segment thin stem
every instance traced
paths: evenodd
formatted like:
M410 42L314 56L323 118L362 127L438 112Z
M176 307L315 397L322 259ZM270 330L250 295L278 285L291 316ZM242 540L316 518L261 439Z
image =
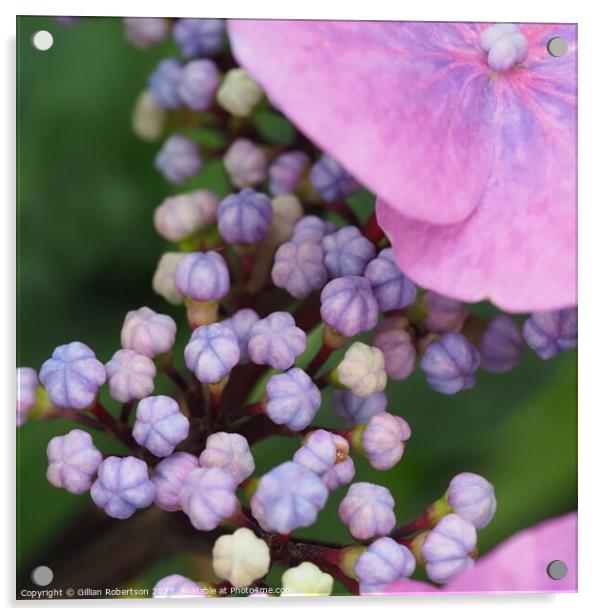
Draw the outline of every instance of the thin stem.
M97 400L91 407L87 408L99 421L102 424L106 426L107 430L115 436L119 440L131 449L136 449L138 446L132 437L131 433L127 426L123 424L110 415L103 405Z
M335 349L323 343L320 349L309 364L306 369L307 374L312 377L318 372L323 365L328 359Z
M70 408L59 408L55 407L44 417L47 419L63 419L84 425L93 429L103 432L108 432L107 427L103 424L96 420L87 416L82 413Z
M377 220L376 211L374 211L369 219L362 229L362 234L368 239L376 246L378 246L381 240L385 237L384 232L379 225Z
M123 424L127 425L129 422L130 415L134 405L133 401L130 401L123 404L121 409L120 416L120 420Z

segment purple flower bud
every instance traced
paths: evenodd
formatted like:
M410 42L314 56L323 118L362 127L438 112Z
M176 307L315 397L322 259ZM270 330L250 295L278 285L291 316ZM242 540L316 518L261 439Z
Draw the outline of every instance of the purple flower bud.
M533 313L525 322L523 326L523 335L526 342L542 359L547 360L561 352L576 348L577 344L577 308L568 308L560 310Z
M394 527L396 522L394 511L394 500L389 490L382 486L365 482L359 482L351 485L338 510L339 515L344 524L348 526L351 535L358 540L365 540L375 536L387 535Z
M250 357L253 362L260 365L267 364L277 370L286 370L294 364L295 358L305 351L307 343L307 337L304 331L296 326L293 316L286 312L274 312L254 324L251 328L249 336L248 351Z
M212 192L204 190L198 190L166 198L154 212L154 226L158 233L166 239L173 242L177 242L197 232L216 221L217 217L218 197Z
M437 524L433 530L429 532L422 546L421 551L424 558L427 575L435 582L443 584L447 582L461 571L473 565L474 561L470 554L476 547L477 537L475 528L472 524L456 514L450 514L443 517Z
M403 308L415 303L417 292L416 285L400 271L397 265L391 248L387 248L380 251L379 255L368 264L365 270L365 275L372 287L373 292L378 302L381 312Z
M431 291L426 291L422 299L427 315L424 320L426 327L432 332L438 333L455 332L460 331L468 315L468 311L463 303Z
M375 249L373 243L363 236L356 226L347 226L323 238L322 245L325 255L323 260L331 278L337 278L343 276L362 276L368 263L375 257Z
M336 411L343 420L347 426L355 426L362 423L368 423L370 419L378 413L386 411L387 405L387 395L383 392L376 392L365 398L361 398L352 394L350 390L335 390L332 394L332 401Z
M137 509L146 508L152 504L155 496L155 488L148 476L148 467L144 461L132 456L128 456L123 458L111 456L102 461L98 469L98 478L92 485L90 493L95 504L102 509L111 517L119 519L125 519L131 517Z
M91 405L94 401L100 387L106 382L106 372L102 363L96 359L94 352L86 345L80 342L74 342L55 348L51 357L42 365L39 375L40 380L46 389L50 400L56 407L82 409Z
M474 525L476 529L481 529L488 525L496 512L497 504L493 485L480 475L468 472L457 474L451 481L446 494L447 504L460 516Z
M323 288L321 295L321 316L324 322L335 330L348 337L370 330L377 324L379 311L377 301L373 294L369 283L365 278L357 276L345 276L331 281Z
M271 376L266 385L267 402L266 413L273 422L279 425L286 425L290 430L298 431L306 428L313 420L321 404L321 395L319 390L308 375L299 368L293 368L284 373Z
M247 308L239 309L231 318L222 321L222 324L231 328L237 337L240 351L240 357L239 364L247 364L250 360L248 353L248 344L251 327L259 320L259 315L253 309Z
M206 111L211 105L216 91L220 82L220 75L216 65L212 60L204 59L190 61L183 68L178 86L178 93L181 100L189 109L198 112Z
M373 541L366 551L361 554L355 565L355 571L358 577L360 585L360 592L364 594L379 593L388 584L411 576L415 569L416 561L411 551L405 546L400 544L388 537L383 537Z
M222 19L206 19L189 18L185 19L178 19L173 28L173 37L183 56L189 58L201 56L211 56L217 54L222 48L225 35L225 21Z
M199 172L202 167L202 160L197 143L191 139L179 134L174 134L168 137L155 158L155 166L163 175L168 180L175 184L182 184Z
M16 422L18 427L24 424L29 414L34 407L36 402L36 391L39 384L37 374L32 368L26 367L17 368L16 416Z
M236 482L232 475L220 468L201 468L193 470L188 476L180 492L180 500L182 509L188 516L193 526L197 529L203 531L213 530L224 520L233 516L239 508L239 504L235 494Z
M124 18L125 30L126 39L137 48L144 50L150 49L164 40L167 36L169 29L169 24L167 20L162 18Z
M316 216L305 216L299 220L295 226L292 241L296 243L308 243L321 244L323 239L336 231L336 227L333 223L324 220Z
M373 335L371 344L383 352L385 360L385 368L388 376L396 380L403 380L411 374L414 368L416 357L416 351L413 338L407 329L409 322L403 317L398 316L388 318L380 322Z
M239 434L223 432L212 433L208 438L204 450L200 455L199 460L201 467L207 468L216 467L221 468L233 477L237 485L252 475L255 468L255 464L246 438Z
M480 363L480 357L478 351L461 334L453 333L448 333L443 335L428 346L425 351L420 365L426 376L428 384L436 391L450 395L465 389L471 389L475 383L475 375Z
M524 343L519 326L509 316L501 315L492 319L488 324L480 339L479 350L481 357L481 367L489 372L498 373L506 372L512 369L519 361L524 347Z
M329 470L324 473L321 478L329 490L333 491L344 485L349 484L353 479L355 475L355 466L351 457L348 457L337 463Z
M187 254L178 262L175 275L175 285L178 291L184 296L200 302L216 301L221 299L230 291L230 278L228 268L222 256L213 250L208 252L196 252Z
M214 323L199 327L195 329L188 344L186 345L184 354L186 366L194 373L199 381L203 383L217 383L225 378L238 363L240 358L240 353L238 340L232 328L221 323Z
M275 196L294 192L300 184L302 177L310 161L308 156L304 152L298 151L284 152L274 160L268 171L270 191Z
M151 358L128 349L122 349L117 351L106 365L110 393L115 400L124 403L134 400L139 400L148 396L154 391L154 379L156 375L156 367Z
M269 532L277 532L281 534L287 534L296 529L310 526L315 523L318 513L324 506L328 497L328 489L319 477L299 464L289 461L275 467L260 479L257 489L251 499L251 510L253 515L263 529Z
M327 154L323 154L321 158L312 166L310 173L310 181L312 185L320 194L325 201L332 202L345 198L353 194L359 189L359 185L355 179L347 172L339 162Z
M262 240L265 236L272 220L272 205L270 200L265 194L257 192L250 188L245 188L238 193L231 194L220 203L218 211L218 227L221 235L227 242L232 243L254 244Z
M159 314L147 307L143 307L137 310L128 312L121 330L121 346L125 349L131 349L140 354L152 357L168 352L174 346L176 331L176 323L170 316Z
M159 64L155 70L149 76L148 84L154 100L161 107L167 109L176 109L180 107L182 102L179 92L179 86L183 71L183 68L179 61L174 59L164 59Z
M272 280L276 286L285 289L294 297L298 299L304 298L312 291L322 288L328 279L328 275L323 263L323 253L320 246L312 243L301 243L287 242L279 247L275 255L274 265L272 271Z
M153 472L151 479L155 487L155 504L162 509L170 512L179 510L181 506L179 495L181 489L190 473L199 467L198 458L190 453L182 452L175 452L158 463Z
M239 188L243 188L252 186L266 179L267 157L264 151L250 140L243 138L239 138L234 140L225 154L223 160L224 165L233 185Z
M75 428L65 435L53 437L48 444L47 449L48 464L47 479L53 486L64 489L73 494L82 494L90 489L94 477L103 459L102 453L93 445L92 437L88 433Z
M411 436L410 426L403 418L384 412L377 414L371 418L362 436L362 446L372 466L378 470L387 470L395 466L404 453L405 443Z
M183 576L177 574L173 574L159 580L155 585L153 589L153 598L158 599L172 599L195 598L207 598L207 591L202 588L195 582Z
M136 412L136 420L132 431L132 435L136 442L147 449L156 456L165 457L172 454L176 446L188 437L189 429L189 419L181 413L177 401L167 396L160 395L145 398L139 402Z

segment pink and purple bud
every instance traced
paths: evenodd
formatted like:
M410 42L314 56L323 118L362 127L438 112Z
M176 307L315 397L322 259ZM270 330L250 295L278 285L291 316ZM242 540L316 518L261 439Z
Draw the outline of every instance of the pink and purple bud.
M450 482L446 495L446 501L449 507L457 514L474 525L476 529L480 530L489 524L496 512L497 504L493 485L481 476L474 473L465 472L457 475Z
M528 345L544 360L550 359L561 352L576 348L577 344L577 308L568 308L563 310L539 312L533 313L525 322L523 326L523 336Z
M255 244L262 240L266 235L271 223L273 214L272 205L268 196L249 188L245 188L239 192L231 194L220 203L218 211L218 227L221 235L228 243Z
M359 482L351 485L338 510L339 515L343 523L348 527L349 531L354 538L361 541L377 536L385 536L394 528L396 521L394 510L394 500L389 490L382 486L366 482Z
M179 108L182 104L182 100L179 91L180 83L183 72L183 68L181 64L177 59L163 59L149 77L148 84L154 100L160 107L171 110Z
M387 248L380 251L379 256L368 263L365 272L365 276L369 281L380 308L382 312L404 308L414 303L416 299L417 291L415 284L400 271L395 261L394 254L392 248Z
M316 216L311 215L302 217L295 226L291 241L295 243L308 243L321 244L324 238L336 231L336 227L332 222L326 221Z
M393 379L398 380L406 379L413 371L416 359L416 350L413 337L408 329L409 323L405 317L397 316L387 318L380 322L376 328L370 343L381 350L384 356L387 375Z
M479 350L481 357L481 366L484 370L495 373L502 373L513 369L519 361L524 347L524 342L520 328L513 319L505 315L501 315L492 319L488 324L480 339Z
M235 515L239 509L239 503L235 495L236 481L229 473L220 468L198 468L189 473L180 492L180 501L182 510L186 513L195 528L202 531L214 530L221 522Z
M216 301L221 299L230 291L230 277L228 268L222 256L213 250L208 252L196 252L190 253L181 258L177 265L175 275L175 286L182 295L198 302Z
M313 187L322 197L326 202L333 202L353 195L360 187L356 180L351 176L337 160L327 154L323 154L321 158L313 165L310 171L310 181Z
M356 226L347 226L324 237L322 241L322 247L324 251L324 263L330 278L338 278L344 276L362 276L368 264L375 257L375 247L368 239L363 236Z
M266 385L266 394L267 400L265 413L274 423L285 426L294 431L303 430L311 424L321 404L321 395L319 389L305 372L299 368L293 368L284 373L271 376Z
M173 28L173 37L183 56L189 58L214 55L221 51L224 43L226 25L224 19L209 19L187 18L177 20Z
M155 158L155 166L167 180L177 185L182 184L190 179L200 171L203 163L197 143L191 139L179 134L174 134L167 138Z
M124 18L125 30L126 39L132 44L139 49L144 50L150 49L160 43L166 38L169 31L169 24L167 20L163 18Z
M154 225L157 232L166 239L172 242L177 242L197 232L216 221L217 217L218 197L214 193L204 190L198 190L166 198L154 212Z
M267 157L264 150L249 140L244 138L237 138L232 143L226 152L223 159L224 166L228 174L233 185L239 188L251 187L261 182L266 178L267 170Z
M355 565L355 572L359 581L361 594L380 593L387 584L410 577L415 570L416 562L412 552L405 546L400 544L388 537L382 537L371 543L367 550L360 555Z
M323 253L320 246L311 242L302 243L288 242L281 245L276 252L272 273L272 280L277 287L285 289L295 298L302 299L315 290L322 288L329 278L323 262Z
M468 315L467 307L461 302L456 300L431 291L426 291L423 297L422 301L426 314L424 322L429 331L437 333L456 332L460 331Z
M174 344L176 333L176 323L170 316L159 314L147 307L127 312L121 332L121 346L125 349L130 349L138 353L152 358L170 351Z
M387 408L387 395L383 392L376 392L364 398L356 396L348 390L335 390L332 394L332 401L336 411L343 420L347 426L355 426L364 423L368 423L372 417L379 413L385 412Z
M83 494L89 490L99 467L103 459L102 453L93 445L92 437L88 433L75 428L65 435L53 437L48 444L47 449L48 466L47 473L47 479L53 486L64 489L73 494Z
M181 489L190 473L199 467L198 458L190 453L184 452L175 452L158 463L152 474L151 479L155 487L155 496L154 501L157 506L166 511L172 512L181 509L181 505L179 495Z
M123 403L141 399L151 395L154 390L154 379L156 375L156 366L152 359L129 349L122 349L117 351L106 365L106 371L108 379L109 390L112 398Z
M44 362L39 373L40 381L47 391L49 398L53 405L63 408L83 409L91 405L95 400L99 389L106 382L106 373L104 365L96 359L94 352L86 345L80 342L74 342L55 348L51 358Z
M236 312L233 316L223 321L222 324L231 328L237 337L240 353L240 357L239 364L247 364L250 360L248 353L248 345L251 327L259 320L259 316L253 309L247 308L242 308Z
M402 418L382 411L371 418L361 437L362 448L367 456L372 467L378 470L387 470L394 467L404 454L405 442L411 437L411 430L409 424Z
M209 468L217 467L222 469L232 476L237 485L252 475L255 465L246 437L236 433L218 432L210 435L207 440L205 448L199 458L200 467Z
M305 351L307 344L307 337L304 331L295 325L295 321L292 315L286 312L274 312L252 325L249 335L248 352L252 361L259 365L268 365L277 370L286 370L294 364L296 357Z
M203 59L191 61L184 66L179 79L178 88L178 94L182 103L195 112L202 112L207 110L211 105L220 82L220 74L213 60Z
M111 517L119 519L125 519L131 517L137 509L146 508L152 504L155 496L155 488L148 476L148 467L144 461L132 456L122 458L114 456L110 456L103 461L98 468L98 477L91 487L91 496L94 503L101 508Z
M194 373L200 382L209 384L221 382L239 362L240 354L239 341L232 328L222 323L214 323L196 328L185 348L184 355L186 366Z
M466 389L471 389L475 383L475 374L480 364L480 357L476 348L468 342L463 335L455 333L447 333L438 338L427 347L422 358L420 365L426 376L427 382L434 390L444 394L450 395Z
M452 513L443 517L437 524L433 530L429 532L421 547L421 552L425 562L426 573L432 581L442 584L447 582L456 575L474 564L473 556L477 543L477 534L474 525L457 514Z
M136 442L158 457L165 457L171 455L177 445L185 440L188 436L190 424L188 418L182 414L176 401L168 396L159 395L145 398L137 405L136 418L132 431L132 435Z
M257 489L251 499L251 510L253 515L263 529L269 532L277 532L281 534L287 534L296 529L310 526L315 523L318 513L324 506L328 497L328 489L318 475L295 462L288 461L275 467L260 479Z
M23 425L34 407L36 402L36 391L39 384L38 378L34 369L27 367L17 368L16 417L17 426Z
M199 586L195 581L178 574L174 574L163 578L156 583L153 589L153 599L174 599L197 598L203 598L207 597L207 592Z
M310 161L308 156L304 152L298 151L284 152L274 160L268 171L270 192L275 196L283 194L293 193L299 186Z
M344 336L351 337L370 330L377 324L379 312L377 301L372 292L371 286L367 279L359 276L345 276L331 281L323 288L321 295L321 317L326 324Z

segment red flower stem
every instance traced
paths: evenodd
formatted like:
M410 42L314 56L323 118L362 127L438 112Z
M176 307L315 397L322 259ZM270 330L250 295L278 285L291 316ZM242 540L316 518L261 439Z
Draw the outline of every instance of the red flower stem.
M368 239L377 247L380 242L385 236L384 232L379 225L377 220L376 211L374 211L371 216L362 229L362 234Z
M306 369L306 373L312 378L320 369L330 356L333 353L334 349L324 343L323 342L321 348L308 365Z
M138 447L137 443L134 441L128 428L123 424L110 415L103 405L97 400L96 400L92 406L88 408L88 411L92 413L98 420L102 424L106 427L109 432L131 449L134 449Z
M89 417L80 412L70 408L62 408L55 407L44 417L51 420L56 419L63 419L77 423L102 432L108 432L107 427L95 419Z
M400 543L404 543L404 539L422 531L431 529L434 525L429 509L428 509L414 520L405 525L401 526L392 533L391 532L391 537Z
M358 227L362 226L361 225L360 221L355 213L348 204L344 201L335 201L337 202L327 204L326 208L335 212L342 218L351 225Z
M187 404L190 414L197 417L203 417L205 408L205 402L202 393L194 390L193 386L190 385L185 378L173 365L170 361L161 367L161 371L168 376L183 394Z

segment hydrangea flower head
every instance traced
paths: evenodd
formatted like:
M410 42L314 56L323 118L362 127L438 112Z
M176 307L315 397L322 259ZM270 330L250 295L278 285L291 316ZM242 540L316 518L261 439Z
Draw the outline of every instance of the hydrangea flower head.
M235 587L249 586L256 580L263 577L268 573L270 564L270 551L266 542L258 538L249 528L239 528L232 534L220 536L214 544L212 554L214 571L220 577L227 580Z
M247 308L242 308L229 318L221 322L233 330L239 343L240 357L239 363L244 364L249 362L248 349L248 344L251 327L259 320L259 316L253 309Z
M465 472L457 475L451 480L446 496L447 503L453 510L457 514L474 525L478 531L488 525L496 512L497 504L493 485L481 476L473 473Z
M340 382L356 396L364 398L374 393L383 391L386 386L387 378L383 353L379 349L360 342L354 342L346 351L343 359L337 368L337 375Z
M176 109L181 106L182 102L179 92L179 86L183 71L183 67L179 61L175 59L164 59L150 75L148 84L154 100L160 107L171 110Z
M175 274L178 263L185 253L171 252L166 252L161 257L157 265L152 281L152 287L155 292L160 295L170 303L174 305L179 305L183 303L184 298L175 286Z
M388 376L396 380L403 380L411 374L414 368L416 357L416 350L413 338L407 328L410 323L402 316L393 316L385 319L379 323L375 330L371 341L372 345L378 348L383 352L385 363L385 368Z
M309 242L303 243L286 242L279 247L275 255L274 265L272 269L272 280L276 286L285 289L295 298L301 299L307 296L310 292L322 288L328 279L328 275L323 262L323 254L320 246Z
M53 486L64 489L73 494L83 494L89 490L99 467L103 459L101 452L93 445L92 437L88 433L75 428L65 435L52 437L47 447L48 466L47 473L47 479Z
M139 400L148 396L154 391L154 380L156 373L155 363L148 357L130 349L119 349L106 365L109 388L112 398L120 402L125 403L134 400Z
M267 172L267 157L264 151L258 146L248 139L244 138L237 138L231 144L223 158L223 162L227 172L233 185L239 188L243 188L253 186L264 180Z
M310 562L304 562L297 566L287 569L282 576L282 596L328 596L332 593L334 580L332 576L323 572L314 564Z
M26 367L21 367L17 369L16 415L17 421L17 426L23 425L32 409L34 408L36 400L36 390L39 384L37 374L32 368Z
M415 570L416 562L412 552L405 546L400 544L388 537L382 537L372 542L366 551L361 554L354 567L360 583L360 592L363 594L380 593L387 584L410 577Z
M294 364L296 357L305 351L307 343L307 337L304 331L295 325L294 317L286 312L274 312L258 321L252 326L249 334L248 353L253 362L260 365L268 364L273 368L279 370L286 370Z
M218 197L213 192L205 190L197 190L191 192L166 198L154 212L154 226L159 234L170 241L177 242L193 234L216 221L217 217Z
M184 452L175 452L159 462L153 471L151 478L156 490L155 497L155 504L162 509L166 511L178 511L181 507L179 493L189 473L199 467L198 458L190 453Z
M340 163L328 154L324 154L311 168L309 178L313 187L322 197L326 202L333 202L347 197L352 195L359 189L359 185L355 179L350 175Z
M121 344L124 349L130 349L138 353L152 358L167 352L174 346L176 331L176 323L170 316L159 314L147 307L143 307L127 313L121 331Z
M203 383L216 383L224 379L230 372L232 368L238 364L240 356L239 342L232 328L221 323L208 324L195 329L189 342L186 346L184 354L186 366L194 373L199 381Z
M351 485L338 510L339 515L342 521L349 529L352 536L358 540L366 540L376 536L386 535L394 528L396 520L394 512L394 500L389 490L382 486L366 482L359 482Z
M401 458L404 452L406 442L411 436L410 426L403 418L383 412L375 415L371 418L362 436L362 446L372 466L379 470L386 470L392 468Z
M524 346L524 341L519 327L512 318L506 315L499 315L491 320L488 324L480 339L479 348L481 359L481 367L490 372L498 373L510 371L519 362Z
M46 389L50 400L56 407L82 409L91 405L96 398L99 388L106 382L106 371L102 363L96 359L94 352L86 345L80 342L73 342L55 348L51 358L45 361L41 368L39 375L40 381Z
M221 19L182 18L177 20L173 28L173 37L181 52L184 57L189 58L204 56L211 56L217 54L222 48L224 42L225 32L225 21Z
M577 308L569 308L561 310L532 313L523 326L523 336L528 345L543 359L547 360L561 352L576 348L577 344Z
M137 509L146 508L152 504L155 494L155 488L148 476L148 467L144 461L132 456L122 457L110 456L100 463L98 470L98 477L91 487L91 497L95 504L104 510L112 518L125 519L131 517Z
M204 59L198 59L188 63L183 67L178 84L178 94L182 102L190 109L196 112L201 112L206 110L211 106L216 91L220 82L220 75L216 65L212 60Z
M164 143L160 150L155 157L155 166L167 180L177 185L182 184L197 174L202 167L203 163L197 143L191 139L179 134L172 134Z
M172 454L176 446L187 438L189 431L189 419L181 413L177 401L167 396L160 395L145 398L139 402L136 412L136 420L132 431L132 435L138 444L143 446L156 456L165 457Z
M177 265L174 279L176 288L182 295L198 302L216 301L224 297L230 291L230 277L228 268L222 256L214 251L188 253L180 259Z
M324 237L322 241L322 247L325 253L324 262L330 278L338 278L344 276L362 276L368 263L375 257L375 249L373 243L363 236L356 226L346 226Z
M210 435L206 442L205 448L200 455L199 460L201 467L206 468L219 467L229 473L238 485L247 478L251 476L255 468L254 460L250 450L249 445L245 437L237 433L217 432Z
M282 194L293 193L298 187L302 179L302 177L309 163L309 158L304 152L298 151L290 151L279 155L270 166L268 170L270 191L273 195L277 196Z
M365 270L365 277L369 280L374 294L378 302L380 310L384 312L403 308L413 304L416 299L417 291L415 284L402 273L397 266L393 252L391 248L387 248L380 251L378 257L369 262Z
M332 394L332 401L336 411L343 420L347 426L354 426L363 423L368 423L372 417L379 413L386 411L388 402L387 397L385 392L376 392L364 398L356 396L349 390L335 390Z
M218 215L218 227L221 235L229 243L255 244L264 238L272 221L272 205L270 200L265 194L257 192L250 188L244 189L227 197L219 204Z

